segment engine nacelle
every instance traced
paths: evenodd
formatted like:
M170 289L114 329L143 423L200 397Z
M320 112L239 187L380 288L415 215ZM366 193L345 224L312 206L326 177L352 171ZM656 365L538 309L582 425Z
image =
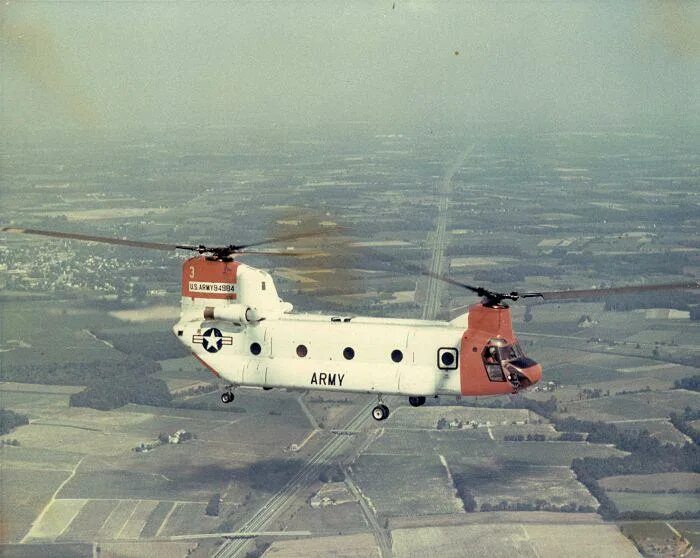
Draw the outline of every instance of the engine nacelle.
M221 320L236 323L249 323L261 321L263 318L256 309L242 304L229 304L225 306L208 306L204 308L203 316L205 320Z

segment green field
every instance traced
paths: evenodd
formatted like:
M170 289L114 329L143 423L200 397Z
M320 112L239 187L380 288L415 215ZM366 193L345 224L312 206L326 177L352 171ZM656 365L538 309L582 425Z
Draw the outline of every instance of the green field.
M599 480L599 484L605 489L611 491L648 492L652 490L655 492L666 492L672 490L680 492L693 492L700 491L700 474L688 472L676 472L674 473L664 473L637 475L623 475L603 478Z
M700 497L696 494L663 494L641 493L617 492L608 491L607 494L610 497L621 512L628 511L635 511L656 512L665 514L676 512L695 512L700 511Z
M686 406L696 409L700 408L700 393L681 390L669 390L618 395L567 403L567 415L571 415L583 420L602 421L633 420L668 417L670 413L682 411Z
M94 338L86 330L92 331L120 323L115 319L97 309L83 308L70 308L77 303L73 301L62 303L0 300L0 314L4 317L0 324L0 348L11 349L0 353L0 367L10 368L14 366L45 365L64 363L121 360L125 355Z

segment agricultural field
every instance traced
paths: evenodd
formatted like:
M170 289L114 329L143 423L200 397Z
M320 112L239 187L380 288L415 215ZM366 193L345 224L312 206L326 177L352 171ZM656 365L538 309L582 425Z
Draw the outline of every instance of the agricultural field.
M583 442L562 442L558 441L530 442L517 442L470 440L461 438L458 434L441 431L434 433L433 440L437 452L443 454L450 464L455 463L479 466L485 464L494 464L506 468L512 466L526 465L537 466L560 466L569 467L574 458L591 457L624 456L625 453L606 445L594 444Z
M101 500L89 500L83 505L77 515L73 516L72 520L66 526L58 539L64 541L91 541L95 539L100 528L113 511L117 504L117 501ZM71 500L56 500L52 506L52 508L57 504L63 502L71 502Z
M602 478L597 482L605 489L611 491L644 492L649 492L651 487L656 492L667 492L673 490L680 492L695 492L700 490L700 473L687 473L677 472L675 473L663 473L640 475L624 475Z
M663 443L669 443L678 445L682 445L689 441L688 437L674 427L668 420L660 419L643 419L639 421L632 421L612 422L620 431L648 431L649 434Z
M471 423L486 426L526 424L542 418L524 409L494 409L458 406L449 406L445 405L435 406L427 405L419 408L405 406L397 407L383 425L386 429L422 429L435 430L439 420L444 418L447 422L460 421L465 428L469 428Z
M267 558L306 558L310 556L332 556L338 558L380 558L381 554L372 534L355 534L351 535L324 537L313 537L296 540L282 540L273 542L269 549L263 554Z
M530 558L558 557L564 555L571 558L638 558L639 554L633 544L622 535L614 525L601 524L589 525L575 525L518 523L499 523L404 529L392 530L393 554L396 558L415 558L431 555L443 558L462 558L465 554L465 549L469 549L469 555L497 558L511 558L515 556Z
M456 513L463 511L462 502L457 496L447 471L437 455L412 456L408 458L401 455L375 455L363 454L352 466L352 475L363 494L369 501L373 511L382 516L421 515ZM401 471L400 475L395 474L397 470Z
M663 494L636 492L619 492L609 491L605 493L610 497L621 512L628 511L636 511L655 512L664 514L668 514L676 512L696 512L700 511L700 495L696 494Z
M0 367L11 370L14 366L51 365L58 363L66 363L122 360L125 356L93 336L90 332L96 329L119 325L118 320L97 309L86 307L72 307L67 303L28 300L16 301L1 299L0 304L0 313L3 317L0 326Z
M600 421L639 420L643 419L668 417L671 412L679 412L687 406L693 409L700 409L700 393L683 390L670 390L618 395L586 400L578 402L573 401L566 404L567 412L561 414L565 416L574 416L582 420Z
M12 510L12 513L3 513L3 529L0 533L2 543L11 542L19 542L29 530L32 522L36 518L51 499L52 495L69 476L70 471L54 470L45 470L40 471L15 468L3 461L2 470L2 491L0 505L1 510Z
M475 498L478 508L485 504L495 507L505 501L512 510L518 504L526 504L535 505L540 502L559 507L573 505L575 509L582 506L596 510L598 503L583 485L577 481L572 471L567 467L530 467L526 464L512 466L505 468L482 466L469 466L463 467L449 462L453 477L460 480L462 484L468 488Z
M310 525L314 525L314 531L319 532L335 533L362 530L366 529L366 522L359 504L355 501L334 505L329 505L314 509L307 504L294 511L292 516L285 520L286 529L291 531L308 529Z

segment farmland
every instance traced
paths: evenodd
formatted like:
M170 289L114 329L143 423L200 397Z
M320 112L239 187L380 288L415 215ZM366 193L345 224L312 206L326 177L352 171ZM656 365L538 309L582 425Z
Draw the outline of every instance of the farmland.
M531 558L546 556L560 556L564 548L567 556L575 558L607 558L611 556L626 558L638 557L637 549L612 525L577 525L496 523L489 524L399 529L392 531L393 553L397 558L403 558L433 555L449 558L463 556L465 548L476 556L491 556L497 558L520 556Z
M645 512L654 512L662 514L670 514L676 512L696 512L700 511L700 497L696 494L663 494L635 492L616 492L610 491L606 494L613 500L620 511L628 511L637 510Z
M642 393L618 395L587 400L579 402L572 401L566 404L567 414L583 420L603 420L607 421L628 420L638 420L652 418L665 418L672 412L688 406L695 409L700 408L700 393L683 390L674 390L672 391L656 391L652 393Z
M606 489L614 491L643 492L667 492L671 491L680 492L695 492L700 490L700 474L696 473L661 473L650 475L622 475L600 479L599 484Z
M460 512L463 508L448 477L447 471L437 455L427 455L423 457L413 456L408 458L398 455L373 455L365 454L360 457L352 467L353 474L364 495L368 498L371 506L382 516L413 515L424 515ZM400 466L402 473L399 477L395 472ZM411 486L411 491L405 490L405 486Z

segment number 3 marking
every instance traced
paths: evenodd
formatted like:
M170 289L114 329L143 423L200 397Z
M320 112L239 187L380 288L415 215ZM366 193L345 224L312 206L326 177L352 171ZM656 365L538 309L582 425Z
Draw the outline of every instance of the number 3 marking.
M189 274L190 279L194 279L195 277L195 270L194 266L191 266L189 267L190 271L190 276Z

